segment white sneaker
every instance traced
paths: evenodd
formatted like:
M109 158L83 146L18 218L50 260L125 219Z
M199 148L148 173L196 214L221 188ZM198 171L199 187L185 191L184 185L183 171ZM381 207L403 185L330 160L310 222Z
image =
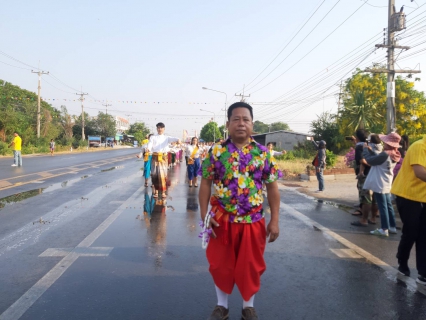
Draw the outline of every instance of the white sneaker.
M390 234L397 234L397 229L395 228L390 227L388 230Z
M18 166L15 164L10 165L13 167L14 167Z
M377 229L375 230L370 232L370 234L379 236L383 236L388 237L389 235L388 230L384 231L383 229Z

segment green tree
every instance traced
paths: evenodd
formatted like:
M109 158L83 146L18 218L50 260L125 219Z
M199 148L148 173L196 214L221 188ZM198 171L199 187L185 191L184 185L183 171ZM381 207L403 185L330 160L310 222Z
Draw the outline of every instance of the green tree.
M131 123L128 133L136 137L137 132L138 133L141 134L144 138L141 140L145 139L145 136L150 133L150 131L146 124L143 122L137 122L132 124Z
M257 119L254 123L253 129L254 133L260 134L264 133L269 132L269 128L268 125L258 120Z
M14 131L16 131L21 135L24 146L32 143L36 144L40 141L36 138L37 116L37 95L33 92L26 90L0 79L0 139L4 141L10 140ZM59 111L54 108L45 101L41 101L41 128L40 133L43 141L53 138L60 134L61 130L59 122Z
M383 116L377 111L376 102L370 98L367 98L365 91L356 91L348 102L348 104L341 114L349 122L348 125L355 130L360 129L365 129L370 130L373 128L377 128L381 124Z
M270 132L283 130L290 131L291 131L289 125L283 122L275 122L270 124Z
M113 116L110 115L99 111L98 115L94 121L97 130L102 137L106 137L115 136L116 132L115 122Z
M387 98L386 93L387 79L385 74L373 74L367 73L357 70L351 77L346 80L343 95L343 105L338 115L337 121L341 135L352 135L356 128L362 126L366 127L370 132L381 133L386 131L386 111L387 107L386 102ZM397 130L399 134L417 135L426 132L426 99L424 93L414 89L414 82L420 80L417 78L413 81L408 80L398 75L395 81L395 88L396 95L395 99L396 119ZM381 66L373 66L374 69Z
M221 132L222 137L225 137L225 132L226 128L225 125L221 125L219 128L220 134Z
M222 139L222 134L218 127L217 123L212 121L203 126L200 133L200 138L208 142L213 142L215 138L216 139Z
M335 153L339 151L344 141L342 137L339 133L339 129L338 125L336 121L336 115L326 112L319 115L316 120L312 121L310 125L310 130L313 134L316 141L320 140L324 140L327 144L327 148Z

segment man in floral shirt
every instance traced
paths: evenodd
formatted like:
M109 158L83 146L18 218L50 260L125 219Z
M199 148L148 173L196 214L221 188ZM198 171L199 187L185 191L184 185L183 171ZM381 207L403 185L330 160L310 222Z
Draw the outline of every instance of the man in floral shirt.
M265 147L257 143L251 136L253 128L253 111L251 106L243 102L237 102L229 107L227 127L231 138L224 142L215 144L211 149L201 168L202 179L199 197L202 222L208 213L211 217L208 227L212 229L207 253L210 269L216 288L218 302L209 319L213 320L228 319L228 296L232 292L235 283L244 299L243 305L242 319L259 319L253 306L255 292L260 290L260 277L266 268L263 256L268 236L271 243L278 238L279 232L278 224L280 197L276 180L281 176L274 159ZM267 187L268 200L271 210L271 220L266 228L264 219L262 186L264 182ZM210 201L211 207L209 213L207 208Z

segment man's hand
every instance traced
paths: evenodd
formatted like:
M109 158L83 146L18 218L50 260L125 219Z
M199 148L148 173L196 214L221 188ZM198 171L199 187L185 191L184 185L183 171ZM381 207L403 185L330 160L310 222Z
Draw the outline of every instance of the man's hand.
M209 226L208 224L207 229L211 229L212 231L211 235L212 235L213 238L217 238L217 237L214 231L213 227L219 227L219 223L213 218L211 217L209 222ZM202 215L201 216L203 222L204 224L206 214Z
M267 230L267 237L269 237L268 243L274 242L279 236L279 228L278 223L272 221L268 223Z

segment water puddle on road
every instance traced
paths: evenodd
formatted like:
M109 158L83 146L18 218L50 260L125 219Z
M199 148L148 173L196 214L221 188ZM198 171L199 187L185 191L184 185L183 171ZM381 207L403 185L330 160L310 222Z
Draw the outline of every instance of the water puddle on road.
M24 200L38 195L43 193L43 191L47 188L37 188L39 189L34 189L32 190L19 193L9 196L0 199L0 209L4 208L6 205L10 205Z
M106 172L111 171L117 169L121 169L125 167L123 166L116 166L106 169L101 170L101 172Z
M331 201L319 199L316 199L314 198L315 201L319 203L329 205L334 207L337 208L344 210L350 210L353 209L349 206L341 204Z
M74 184L82 180L90 177L94 175L94 174L87 174L89 175L84 175L78 178L67 180L59 183L55 183L47 187L39 188L35 189L14 194L0 199L0 210L6 206L10 205L41 194L50 192L72 186ZM101 170L101 171L95 174L101 174L99 173L111 171L117 169L121 169L125 166L116 166L110 168Z
M85 175L81 177L76 179L64 181L60 183L56 183L51 185L47 187L39 188L35 189L14 194L0 199L0 209L4 208L5 206L14 204L41 194L68 187L72 185L77 182L92 176L93 175Z

